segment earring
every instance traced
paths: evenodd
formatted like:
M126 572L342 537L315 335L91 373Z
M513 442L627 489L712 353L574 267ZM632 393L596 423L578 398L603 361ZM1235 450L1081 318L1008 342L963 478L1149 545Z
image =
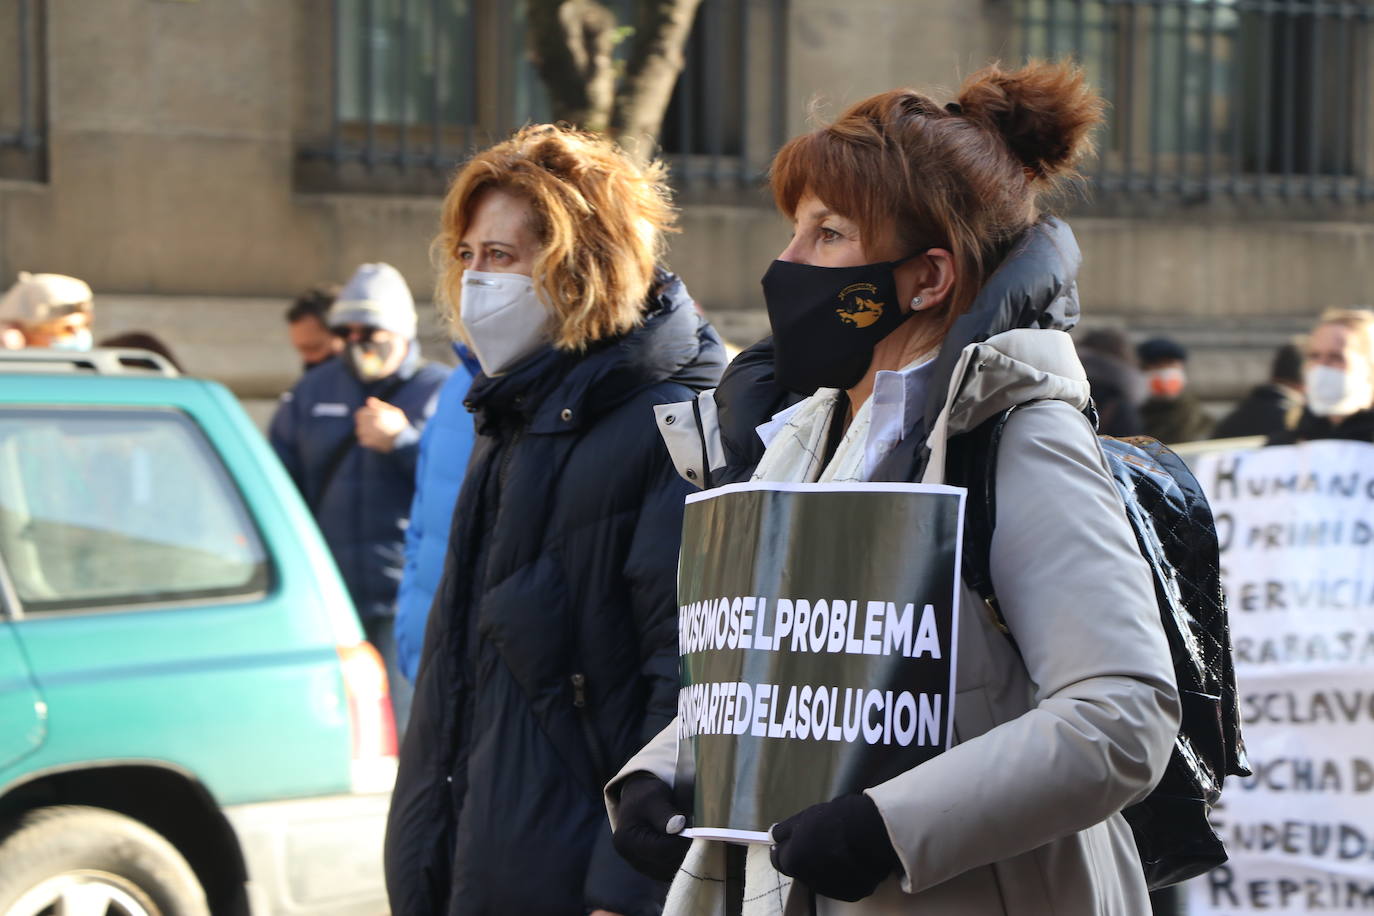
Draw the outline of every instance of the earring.
M911 307L914 309L919 308L923 302L923 298L920 296L915 296L911 301Z

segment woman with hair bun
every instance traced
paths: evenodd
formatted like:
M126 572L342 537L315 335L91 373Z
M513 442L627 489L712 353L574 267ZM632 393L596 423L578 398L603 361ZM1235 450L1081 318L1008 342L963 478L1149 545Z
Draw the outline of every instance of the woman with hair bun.
M895 89L857 103L832 124L792 139L777 155L770 175L775 201L794 226L792 240L762 278L773 333L771 362L756 350L732 364L703 417L726 416L738 429L765 422L767 414L741 419L740 410L802 396L759 455L730 429L697 428L722 447L683 449L684 460L715 453L710 480L945 482L950 442L1010 407L995 472L996 516L989 566L1010 639L967 585L961 595L954 747L886 782L811 807L773 826L773 847L750 846L743 863L721 843L683 840L664 831L674 807L675 724L649 743L606 788L618 849L645 872L674 881L665 912L672 914L918 914L924 916L1143 914L1150 910L1141 863L1122 810L1148 794L1164 772L1180 722L1178 691L1147 565L1140 554L1090 421L1088 384L1066 330L1076 322L1078 249L1069 228L1039 206L1090 149L1090 131L1101 121L1102 102L1070 64L1035 63L1011 72L992 66L967 79L954 102L943 104L919 92ZM846 322L835 306L836 293L859 281L882 291ZM920 552L917 542L891 549Z
M474 156L456 175L446 197L434 253L440 272L438 294L482 368L465 401L475 417L477 435L453 516L444 570L429 617L387 830L384 862L392 914L526 914L530 916L656 916L667 888L633 870L613 849L600 789L630 756L674 715L677 691L675 575L686 483L678 478L655 430L653 406L679 400L714 384L724 363L724 349L677 277L659 268L663 237L674 217L660 166L638 167L606 138L540 124Z

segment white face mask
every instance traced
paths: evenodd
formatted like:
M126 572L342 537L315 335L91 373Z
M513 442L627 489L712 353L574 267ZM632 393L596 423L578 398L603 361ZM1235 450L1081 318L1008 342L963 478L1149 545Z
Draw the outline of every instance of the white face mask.
M532 278L519 274L466 270L462 279L460 320L484 373L490 377L499 376L550 341L553 311L538 298Z
M89 329L81 328L66 336L55 339L48 346L53 349L72 351L90 351L93 346L93 335Z
M1309 367L1305 370L1305 383L1307 404L1311 412L1319 416L1347 416L1368 408L1374 403L1374 388L1367 373L1357 372L1318 365Z

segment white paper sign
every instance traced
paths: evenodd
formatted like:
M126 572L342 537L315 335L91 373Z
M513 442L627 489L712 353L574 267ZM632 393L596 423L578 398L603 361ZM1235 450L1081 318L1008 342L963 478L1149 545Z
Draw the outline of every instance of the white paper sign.
M1374 913L1374 444L1322 440L1301 445L1205 454L1191 460L1216 517L1232 632L1242 721L1253 777L1229 780L1213 820L1228 849L1230 863L1189 884L1189 914Z

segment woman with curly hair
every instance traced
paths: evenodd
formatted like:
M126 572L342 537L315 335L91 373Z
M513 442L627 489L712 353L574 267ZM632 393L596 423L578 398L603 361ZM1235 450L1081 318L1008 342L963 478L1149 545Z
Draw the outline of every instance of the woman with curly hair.
M478 433L454 515L444 573L430 614L387 832L386 869L392 912L398 916L445 913L650 916L660 911L666 886L638 874L614 851L599 792L606 781L674 714L677 690L675 576L686 483L677 477L655 429L653 406L687 398L714 384L724 363L720 339L698 314L681 281L659 267L663 237L674 218L660 166L637 167L607 139L552 126L534 126L475 156L456 176L448 192L434 251L441 274L438 292L482 369L467 398Z

